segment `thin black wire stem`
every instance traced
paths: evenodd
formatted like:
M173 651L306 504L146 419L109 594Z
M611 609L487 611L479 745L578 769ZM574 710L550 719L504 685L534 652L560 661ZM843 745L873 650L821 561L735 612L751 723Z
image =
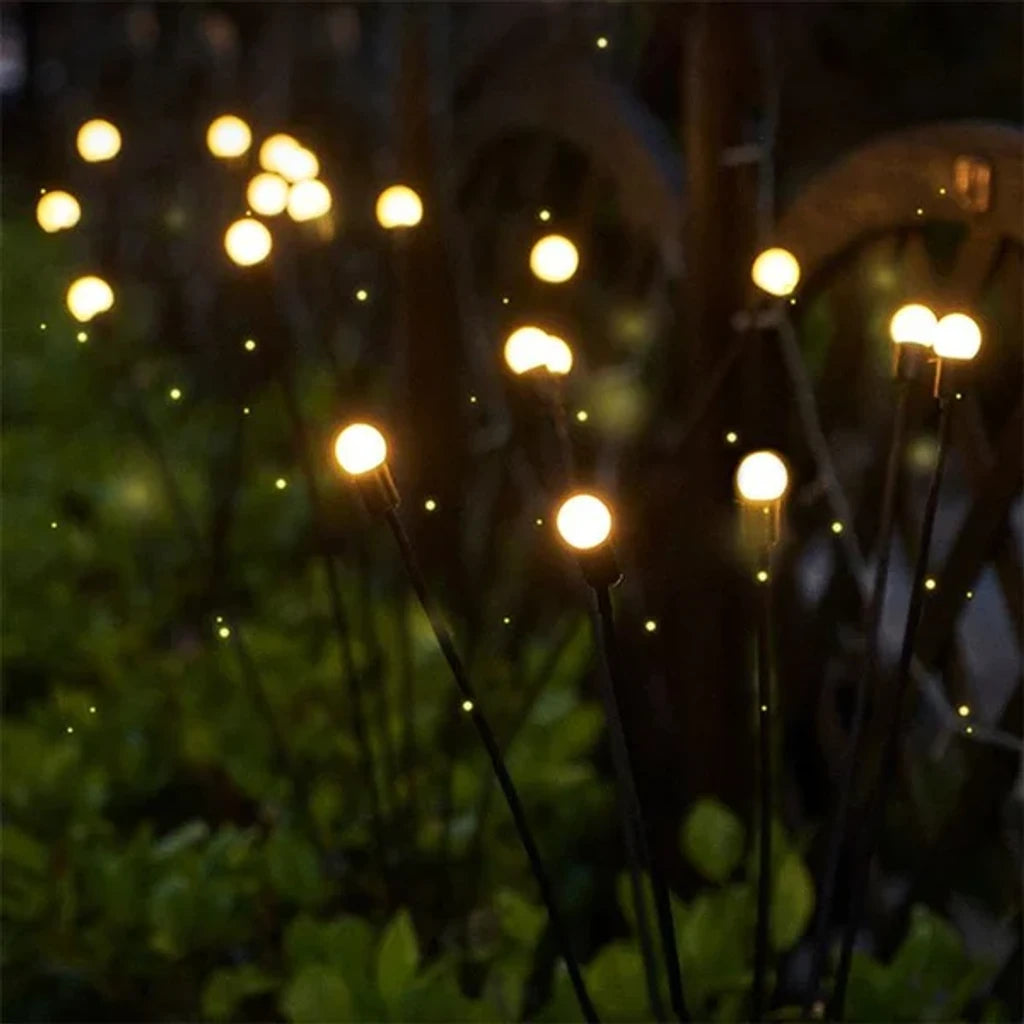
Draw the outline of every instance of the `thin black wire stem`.
M447 626L434 603L409 538L395 510L390 508L384 515L397 544L412 587L430 623L439 647L448 664L457 687L468 706L467 711L487 751L495 774L506 800L538 886L582 1012L587 1022L599 1022L598 1014L587 992L579 965L572 951L569 935L556 901L552 887L517 792L491 728L481 709L474 690Z
M884 818L885 808L897 770L901 739L908 708L907 696L916 637L924 604L924 589L943 473L951 438L952 404L947 398L940 401L937 456L924 508L917 556L912 579L910 598L897 670L891 722L885 740L878 779L868 805L867 824L861 835L843 936L838 970L829 1009L829 1020L842 1020L851 964L853 945L863 914L874 851Z
M835 892L836 877L848 826L854 779L862 751L864 726L868 694L874 689L878 668L879 631L890 562L892 536L895 518L895 501L906 431L910 381L899 379L882 499L877 544L879 553L873 589L865 618L865 635L866 651L863 671L858 681L848 749L842 768L835 816L830 834L825 863L818 890L820 894L815 927L813 960L802 1015L807 1018L818 995L828 950L828 928Z
M772 884L771 864L772 852L772 817L774 806L773 725L774 711L771 658L771 584L766 581L762 588L758 611L757 634L757 675L759 779L759 861L754 973L752 995L752 1019L760 1022L763 1018L766 1006L766 983L769 948Z
M647 910L646 895L643 879L645 871L650 873L674 1011L686 1020L668 892L659 873L654 871L649 852L646 827L631 765L627 743L616 696L616 684L621 678L621 665L609 588L595 585L596 627L605 669L600 675L614 768L635 909L639 943L644 963L651 1007L658 1020L666 1019L662 1003L657 963Z

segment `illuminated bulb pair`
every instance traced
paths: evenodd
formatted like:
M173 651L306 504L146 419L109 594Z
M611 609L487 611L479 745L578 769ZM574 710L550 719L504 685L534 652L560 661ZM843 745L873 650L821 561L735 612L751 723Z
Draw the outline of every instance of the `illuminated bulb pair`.
M82 124L77 133L76 142L77 150L82 159L88 162L100 162L107 161L115 157L121 149L121 134L114 124L104 119L93 119Z
M79 222L81 214L80 206L76 198L68 192L57 190L45 193L39 200L36 209L37 221L42 229L48 233L52 233L74 227Z
M975 357L980 349L982 340L981 331L976 321L966 314L958 312L948 314L939 319L931 309L923 304L915 303L903 306L895 313L890 322L890 337L896 345L913 344L933 349L936 355L943 359L970 361Z
M532 248L529 257L529 265L532 272L538 279L550 283L564 283L573 277L579 267L579 254L576 246L570 239L562 235L550 234L537 241Z
M207 146L215 157L223 159L236 158L246 153L251 146L252 134L249 125L242 119L234 115L223 115L216 118L208 127L206 137Z
M106 281L96 275L88 275L77 279L71 284L66 295L66 304L73 317L80 322L87 322L99 314L107 311L113 307L115 299L113 290Z
M260 166L266 171L275 173L292 183L303 181L315 178L319 172L319 161L311 150L305 148L293 137L285 133L278 133L271 136L262 143L258 155Z
M272 248L272 237L268 228L259 221L252 218L242 218L231 224L225 233L224 240L225 250L233 262L240 266L250 266L260 263L269 255Z
M423 215L423 206L421 198L415 190L405 184L397 184L384 189L377 198L375 210L376 217L380 226L388 230L413 227L419 224Z
M556 376L563 376L569 373L573 364L573 356L569 345L562 339L534 326L525 326L517 329L510 334L504 346L504 358L510 370L518 376L542 368Z
M800 280L800 264L792 253L784 248L774 247L761 252L755 259L751 269L751 276L755 285L763 291L775 297L783 298L792 294Z

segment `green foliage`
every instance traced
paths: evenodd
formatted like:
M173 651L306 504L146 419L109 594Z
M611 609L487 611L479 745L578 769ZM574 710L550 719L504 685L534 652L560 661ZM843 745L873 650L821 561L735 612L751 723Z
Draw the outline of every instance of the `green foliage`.
M723 882L729 877L738 865L743 855L745 836L744 826L733 813L718 801L711 799L705 799L698 802L690 811L682 826L682 847L691 864L707 879L714 882Z

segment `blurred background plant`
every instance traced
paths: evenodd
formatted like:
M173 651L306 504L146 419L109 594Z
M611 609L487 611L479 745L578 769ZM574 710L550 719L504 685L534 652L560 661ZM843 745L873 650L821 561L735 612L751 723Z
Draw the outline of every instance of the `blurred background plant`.
M767 442L792 452L799 488L780 582L779 686L785 735L773 895L774 1016L799 1017L818 864L857 662L860 604L842 536L870 544L883 437L886 312L914 282L916 243L939 265L964 244L938 213L916 234L899 225L819 273L793 313L796 338L854 516L837 529L777 357L764 345L713 390L762 214L741 144L762 145L756 168L774 167L773 119L783 160L776 191L792 199L821 164L883 129L945 116L1019 119L1020 10L949 4L922 23L912 4L786 9L524 4L496 8L82 5L64 9L15 4L4 23L3 493L3 1010L5 1019L569 1020L579 1015L511 823L393 551L330 469L330 438L343 418L366 411L390 423L405 510L535 826L603 1020L647 1019L582 595L550 534L550 500L536 480L537 451L497 365L509 324L542 314L570 327L579 366L567 394L582 471L618 496L627 576L619 601L633 680L624 717L641 753L639 779L672 885L687 996L696 1019L745 1020L753 951L748 583L732 543L729 478L739 451ZM847 1007L852 1020L1020 1019L1019 580L1019 469L1005 441L1020 421L1020 243L1000 244L983 294L988 362L976 395L988 461L961 452L938 548L950 565L966 560L973 595L957 629L922 653L932 691L916 717ZM283 128L313 142L335 198L329 230L275 221L272 260L245 273L227 263L220 238L244 208L244 166L218 164L203 148L207 122L229 108L250 117L259 138ZM575 234L584 257L578 280L554 297L526 273L529 240L549 226ZM421 188L427 214L417 231L384 238L371 217L379 187L402 178ZM110 167L83 167L72 154L76 125L99 112L121 125L125 150ZM74 324L62 303L70 280L101 268L117 289L115 311L91 324ZM61 186L80 196L84 219L75 231L43 236L31 218L41 188ZM765 107L758 61L764 38L786 56L778 110ZM911 535L927 441L910 449L903 548ZM900 53L900 72L880 106L875 77L850 75ZM683 197L718 223L713 238L682 217ZM996 523L963 555L961 522ZM940 586L930 630L940 636L946 590Z

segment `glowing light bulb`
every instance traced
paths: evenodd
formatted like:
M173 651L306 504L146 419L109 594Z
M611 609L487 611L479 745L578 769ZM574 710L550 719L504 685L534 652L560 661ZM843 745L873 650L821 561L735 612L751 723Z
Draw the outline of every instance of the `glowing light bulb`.
M435 511L437 508L437 504L436 500L432 498L428 498L424 503L424 507L426 511L431 512Z
M578 422L583 423L587 422L589 418L589 414L587 410L581 409L576 412L575 417Z
M355 296L358 302L366 302L369 296L367 291L365 288L361 288L356 291Z
M172 401L179 401L182 397L182 392L178 387L174 387L169 390L169 396Z
M738 439L738 434L734 431L728 431L725 436L725 439L728 444L733 444L737 443Z
M276 169L279 174L290 182L295 183L301 182L316 178L319 171L319 161L312 151L301 146L297 145L290 148L283 148L278 156Z
M934 341L937 318L933 311L925 305L915 303L902 306L890 320L890 337L895 344L915 344L931 347Z
M569 345L560 337L548 333L547 342L546 367L552 375L561 376L568 374L573 366L573 354Z
M609 508L600 498L588 493L580 493L572 496L563 502L557 513L556 524L558 532L568 545L578 550L589 550L600 546L608 540L612 529L612 517Z
M538 218L543 222L548 222L551 218L551 213L549 209L543 208L538 213Z
M225 250L233 262L241 266L252 266L266 259L272 249L272 237L268 228L260 222L251 218L244 218L234 222L227 230L224 237Z
M507 339L504 348L504 356L506 363L513 373L519 375L540 367L546 366L550 339L546 332L535 326L523 326L513 331Z
M473 702L469 700L466 700L462 702L461 708L466 712L470 712L473 710L474 706Z
M269 137L261 144L258 154L258 161L263 170L276 173L283 176L282 167L288 159L290 152L302 148L293 136L283 133L277 133Z
M229 627L225 626L221 626L218 630L218 634L222 639L226 639L230 636L231 632Z
M379 224L386 229L413 227L420 223L423 213L423 207L421 199L417 192L408 186L397 184L387 188L380 193L376 202L376 216Z
M924 582L924 588L929 591L934 591L937 587L937 581L932 577L927 577Z
M263 172L253 177L248 184L246 194L247 205L257 213L264 216L274 216L284 211L288 203L289 189L288 183L278 174L271 172Z
M109 160L116 156L121 147L121 136L119 130L109 121L102 119L93 119L84 123L78 130L76 144L79 155L87 162L100 162Z
M287 488L287 483L286 478L280 477L275 480L275 488L279 490L283 490Z
M787 249L775 247L763 251L755 259L751 269L751 277L755 285L767 293L779 297L789 296L795 289L800 279L800 265L795 256Z
M764 583L768 582L769 578L769 573L764 570L759 570L756 574L756 578L759 583Z
M959 716L965 718L970 715L970 710L969 706L965 704L961 704L957 709Z
M37 221L44 231L51 233L74 227L80 219L81 209L77 199L69 193L61 190L54 190L44 194L37 203L36 212Z
M95 316L108 310L114 305L114 292L108 283L93 274L76 279L69 288L66 297L66 305L73 316L80 322L87 322Z
M355 423L344 428L337 436L334 447L335 456L342 469L351 475L356 476L369 472L383 465L387 456L387 444L381 432L371 425L364 423Z
M606 49L609 44L607 37L603 36L599 36L596 40L596 44L597 48L602 49Z
M942 358L965 361L971 360L977 355L982 343L981 330L974 319L964 313L953 313L942 317L938 322L935 329L934 344L935 353Z
M657 623L654 619L647 619L644 624L645 631L649 633L654 633L657 629Z
M735 475L735 484L737 492L742 500L746 502L760 504L775 502L785 494L788 486L788 472L784 461L774 452L766 450L751 453L740 462Z
M207 129L206 140L210 152L217 158L232 158L240 156L247 152L251 145L252 135L248 123L234 115L222 115L213 120Z
M531 270L538 279L551 283L563 283L572 278L578 268L579 262L578 250L571 240L562 235L552 234L544 237L537 241L530 252L529 263Z
M312 220L322 216L330 211L332 204L332 199L330 191L322 181L314 179L300 182L292 186L288 194L287 207L288 214L293 220L300 222Z
M843 523L839 521L833 521L831 524L831 530L834 534L838 535L842 533L844 529Z
M245 340L244 345L245 350L251 352L255 350L257 346L256 341L251 338Z

